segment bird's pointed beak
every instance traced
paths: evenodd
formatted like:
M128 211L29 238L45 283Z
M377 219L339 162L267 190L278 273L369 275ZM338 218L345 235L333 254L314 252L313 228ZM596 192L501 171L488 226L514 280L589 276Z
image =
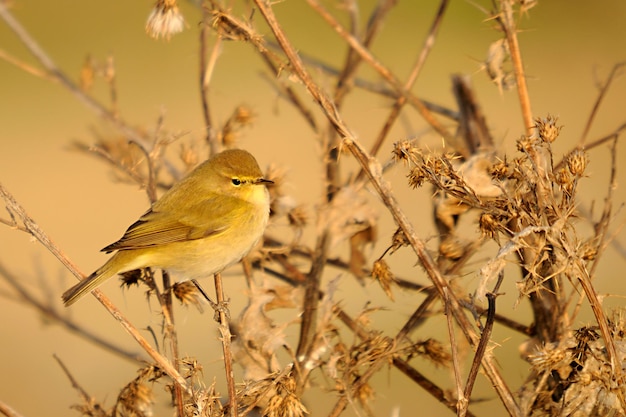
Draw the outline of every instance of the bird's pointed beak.
M255 181L255 184L261 184L265 183L266 184L274 184L274 181L269 180L264 178L260 178Z

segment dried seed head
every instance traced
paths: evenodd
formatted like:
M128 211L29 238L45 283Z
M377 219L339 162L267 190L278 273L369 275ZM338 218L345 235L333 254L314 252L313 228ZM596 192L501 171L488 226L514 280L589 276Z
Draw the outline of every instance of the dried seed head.
M498 230L501 226L494 216L489 213L483 212L479 219L479 228L483 236L488 238L495 239L498 234Z
M401 247L406 246L410 243L409 242L405 234L400 227L394 233L393 237L392 238L391 253L395 252L395 251Z
M422 186L426 178L426 176L422 168L418 166L412 168L407 176L409 186L414 189Z
M556 125L558 118L551 115L548 115L546 119L538 118L535 121L535 126L538 135L541 140L547 143L551 143L556 140L563 126L558 126Z
M184 305L194 305L200 309L201 309L201 295L198 290L196 286L190 281L182 281L175 283L172 287L173 295Z
M157 1L148 18L145 29L148 35L156 39L162 37L168 40L170 39L172 35L182 32L185 25L185 20L177 5L177 0L157 0Z
M421 342L416 343L415 347L418 353L424 355L429 359L437 366L442 366L446 367L450 366L451 358L451 354L447 351L442 343L438 340L429 338Z
M554 175L554 179L557 184L562 186L567 185L571 183L571 178L569 173L567 169L563 168L560 168Z
M581 177L585 170L587 163L587 156L584 150L580 149L576 149L568 156L567 163L568 168L571 174L577 177Z
M508 166L505 158L505 160L503 161L499 161L491 166L490 173L491 177L494 179L501 180L499 181L505 180L508 176Z
M410 140L404 140L395 143L392 153L395 161L398 162L402 161L406 163L409 159L409 157L412 152L413 147Z
M391 288L392 284L395 283L395 279L388 265L384 259L380 259L374 262L371 274L373 278L377 280L384 291L389 298L394 302L394 297Z
M517 150L521 152L527 153L531 151L533 147L536 140L535 138L529 136L523 135L516 142Z
M129 271L120 273L120 277L121 285L119 286L128 288L133 285L138 285L145 280L145 274L144 276L146 270L142 269L137 269Z
M566 347L560 347L554 344L549 344L538 348L535 352L528 355L528 359L535 370L543 373L560 367L564 361L567 361L571 356L568 352Z

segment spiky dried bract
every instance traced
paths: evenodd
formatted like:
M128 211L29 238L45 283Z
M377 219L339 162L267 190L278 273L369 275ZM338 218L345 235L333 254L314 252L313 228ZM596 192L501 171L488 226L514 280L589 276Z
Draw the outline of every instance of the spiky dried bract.
M446 350L441 342L435 339L430 338L423 341L419 341L412 346L412 350L416 353L423 356L431 361L437 366L450 367L452 357L449 351Z
M408 246L409 242L404 231L400 228L398 228L394 233L392 237L392 242L390 250L390 253L393 253L403 246Z
M394 302L394 298L392 290L392 285L395 284L395 279L388 265L384 259L379 259L374 262L371 274L373 278L377 280L387 296Z
M496 179L500 181L503 181L509 178L509 168L506 159L502 160L495 163L491 166L490 173L493 179Z
M615 381L615 374L607 358L604 342L596 327L583 327L574 331L559 342L539 347L527 357L538 377L533 380L534 384L528 383L522 393L522 401L533 401L531 416L536 417L548 415L565 415L577 417L615 415L624 415L625 409L620 399L626 395L626 388L621 381ZM623 338L624 322L620 320L621 312L617 311L610 322L612 326L612 333L617 350L619 364L626 360L626 344ZM541 381L543 385L537 386Z
M479 228L483 236L491 239L495 239L498 237L498 233L501 229L501 225L492 214L487 212L483 212L479 219Z
M156 382L165 375L157 366L150 365L138 370L139 375L122 389L119 393L115 407L116 414L132 417L150 417L154 415L152 407L154 403L154 396L151 387L146 384L146 382Z
M183 31L185 26L185 21L183 16L178 7L177 0L157 0L157 1L148 18L145 29L148 35L155 39L164 38L168 40L174 35Z
M120 273L119 274L121 283L120 287L128 288L134 285L138 286L142 283L145 282L145 278L146 270L142 269L138 269Z
M202 310L202 297L198 289L195 284L191 281L186 280L177 282L172 285L172 292L175 297L181 302L181 304L186 306L193 305Z
M395 143L392 153L395 161L398 162L403 161L401 162L407 163L410 159L411 155L416 152L416 148L415 148L410 140L404 140Z
M518 151L522 152L527 153L531 152L533 147L535 146L536 140L535 138L530 136L524 135L522 135L516 142L516 146Z
M569 172L576 178L582 177L586 168L587 162L587 156L585 151L581 149L576 149L570 153L567 158L567 164Z
M295 379L291 372L285 374L279 375L275 381L275 390L263 412L263 417L302 417L310 413L296 394L297 388L297 384Z
M414 189L422 186L427 177L421 167L417 166L412 167L408 175L407 174L408 182L409 186Z
M545 118L537 118L535 121L535 128L539 137L543 142L550 143L554 142L558 137L563 126L557 126L558 117L556 117L549 115Z

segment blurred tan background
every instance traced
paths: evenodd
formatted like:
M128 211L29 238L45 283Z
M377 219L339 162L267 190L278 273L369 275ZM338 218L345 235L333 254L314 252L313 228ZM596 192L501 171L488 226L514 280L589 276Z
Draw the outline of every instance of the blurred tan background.
M110 168L96 159L69 149L73 140L93 144L92 128L109 131L95 115L60 85L28 74L2 60L0 64L0 181L85 274L90 272L107 258L98 249L115 240L149 205L144 192L136 187L114 183ZM181 6L189 27L169 42L155 41L146 36L144 27L152 1L93 0L88 2L11 0L11 11L56 63L76 81L87 54L101 64L111 54L115 60L120 113L129 124L153 132L160 114L165 114L164 127L171 132L186 132L190 138L204 136L198 88L198 9L184 2ZM564 127L556 147L562 155L577 142L599 91L598 87L616 63L626 61L626 5L623 1L581 2L556 0L540 2L521 22L520 40L528 78L534 116L558 115ZM0 280L0 398L25 416L63 416L77 413L67 408L79 399L52 356L56 353L88 392L111 406L120 387L135 377L135 366L76 337L13 299L8 286ZM253 126L245 130L239 144L255 154L263 167L273 163L288 169L293 196L313 213L322 195L321 174L316 139L289 104L279 98L267 79L272 78L249 45L226 41L213 78L211 96L215 121L222 124L237 105L247 104L257 116ZM485 15L468 1L452 2L433 49L415 89L419 96L454 108L449 79L453 73L470 74L494 136L510 154L514 151L514 142L523 132L516 93L512 90L501 95L479 68L489 45L499 35L484 21ZM43 298L51 297L59 310L61 292L75 281L58 261L23 233L0 224L0 264ZM391 13L373 49L379 59L404 79L414 62L439 2L401 1ZM277 2L274 7L288 35L301 51L336 67L342 64L345 48L338 38L302 1ZM221 351L211 313L177 309L182 353L194 353L204 365L206 383L222 379ZM377 415L389 415L395 406L401 415L414 415L417 388L392 369L376 376L377 397L372 406ZM389 103L381 98L360 92L346 104L345 120L367 146L386 116ZM66 312L75 320L129 350L139 351L131 340L91 297ZM423 239L434 235L428 202L429 190L413 191L407 188L403 169L394 169L387 176L404 207L411 207L410 215ZM619 77L607 94L588 137L592 140L609 133L626 121L626 79ZM590 152L589 178L582 186L585 208L595 201L595 213L599 212L607 191L609 152L605 146ZM113 281L102 288L140 326L159 329L158 315L151 315L139 291L120 291ZM611 246L598 273L598 292L626 295L624 255ZM518 386L526 367L516 354L521 337L497 331L493 337L509 352L501 365L512 386ZM337 297L347 309L360 310L366 300L384 304L386 300L375 286L360 287L349 278ZM380 155L386 161L394 141L424 134L426 124L410 109L396 127ZM617 210L626 199L623 187L626 177L624 144L619 142L618 185L614 226L616 242L626 244L623 232L617 232L626 219L623 210ZM0 50L28 62L35 63L4 23L0 21ZM507 282L507 295L498 301L504 315L528 318L525 302L515 308L514 282ZM386 212L380 210L380 242L372 251L373 260L381 253L395 229ZM236 296L245 289L241 277L226 281L234 316L246 301ZM406 277L427 283L409 253L397 257ZM399 294L394 314L407 318L417 302L408 294ZM446 414L445 408L420 394L420 408L425 415ZM473 410L501 410L488 389L486 396ZM380 313L373 318L396 332L400 325L391 314ZM314 415L324 415L330 405L308 400ZM107 91L100 80L94 91L95 97L107 104ZM364 21L376 2L359 1ZM451 386L451 373L441 369L438 382ZM378 82L376 75L364 65L359 75ZM623 297L606 298L606 306L623 306ZM437 144L439 140L430 132L424 140ZM335 1L323 3L335 12Z

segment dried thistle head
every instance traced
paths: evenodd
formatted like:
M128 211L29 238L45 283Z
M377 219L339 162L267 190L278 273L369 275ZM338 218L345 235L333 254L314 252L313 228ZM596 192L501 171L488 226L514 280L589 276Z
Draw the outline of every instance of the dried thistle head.
M557 344L548 344L542 346L527 356L529 361L537 372L541 373L560 368L568 361L571 356L566 348Z
M173 284L172 287L172 292L175 297L185 306L192 305L196 306L202 312L202 297L198 289L192 281L181 281Z
M410 171L408 175L407 174L408 182L409 186L414 189L422 186L424 182L427 177L422 167L418 166L414 166Z
M536 141L535 137L524 135L523 135L517 140L516 144L517 150L524 153L528 153L532 151L533 148Z
M535 121L535 128L539 137L542 141L546 143L550 143L554 142L557 138L563 126L557 126L558 117L556 117L549 115L545 118L537 118Z
M413 349L419 354L424 356L434 363L436 366L449 367L451 362L451 354L445 349L443 344L439 341L435 339L430 338L423 341L418 342L413 345Z
M490 174L492 178L502 181L508 178L509 174L508 173L508 165L505 158L504 160L500 160L492 165L490 169Z
M155 39L158 39L162 37L168 40L174 35L183 31L185 24L184 18L178 7L177 0L157 0L157 1L148 18L145 29L148 35Z
M121 282L120 287L124 288L128 288L134 285L139 286L141 282L145 282L147 270L143 269L137 269L130 271L119 273Z
M145 383L148 382L154 382L164 375L162 371L157 367L150 365L142 368L138 371L139 375L122 389L119 394L115 405L115 409L119 415L125 415L141 417L150 417L154 414L152 407L154 403L152 388Z
M395 279L388 265L384 259L379 259L374 262L371 274L373 278L377 280L384 291L389 298L394 302L394 297L391 288L394 283L395 283Z
M479 219L479 229L482 235L487 238L498 240L498 232L501 228L500 222L491 213L483 212Z
M586 168L587 162L587 156L584 150L580 149L576 149L570 153L567 158L567 164L569 172L575 177L579 178L583 175Z
M401 228L398 228L394 233L392 237L392 243L390 249L390 253L393 253L400 248L404 246L408 246L409 242L404 232Z
M393 157L396 162L401 162L408 163L412 154L416 151L411 141L409 140L404 140L394 143L394 147L392 151Z

